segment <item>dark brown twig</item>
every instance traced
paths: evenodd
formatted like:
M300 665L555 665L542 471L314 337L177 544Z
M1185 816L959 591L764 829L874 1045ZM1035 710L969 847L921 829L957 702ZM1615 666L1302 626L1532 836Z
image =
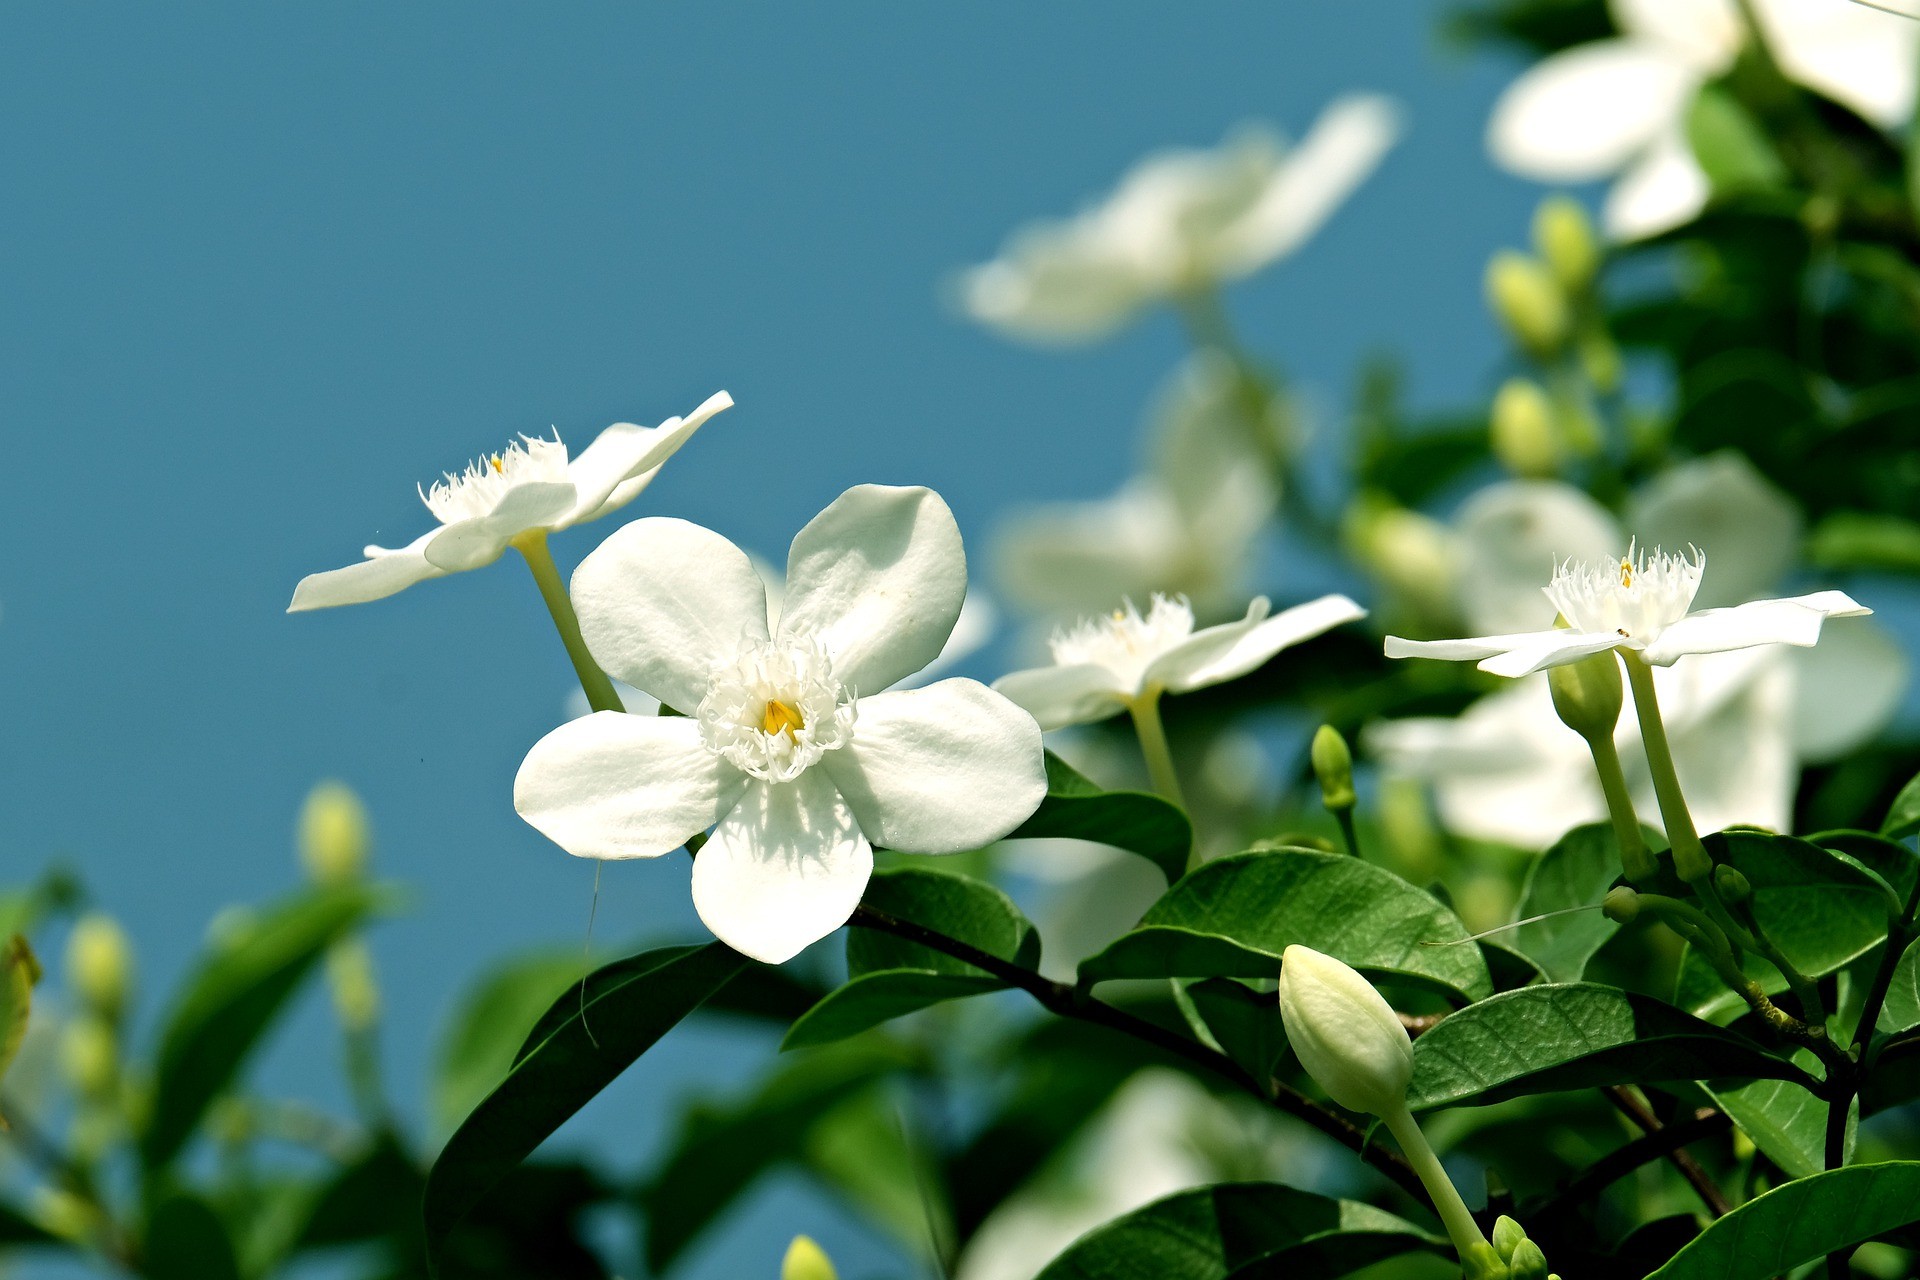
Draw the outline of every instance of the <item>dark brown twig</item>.
M1732 1205L1715 1181L1683 1146L1672 1146L1664 1155L1694 1190L1714 1218L1730 1213ZM1641 1097L1632 1089L1622 1086L1612 1086L1603 1090L1609 1100L1641 1130L1645 1138L1656 1138L1666 1129Z

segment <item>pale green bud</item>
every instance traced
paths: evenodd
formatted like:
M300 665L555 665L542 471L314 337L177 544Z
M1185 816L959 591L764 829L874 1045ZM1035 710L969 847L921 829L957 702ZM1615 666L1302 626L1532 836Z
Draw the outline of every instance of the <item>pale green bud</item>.
M1542 261L1517 251L1503 250L1493 255L1486 272L1485 285L1488 302L1495 315L1519 343L1536 356L1549 356L1558 351L1568 337L1570 322L1567 303L1559 285Z
M1594 387L1603 394L1611 394L1619 388L1624 376L1623 362L1618 348L1606 332L1594 331L1583 338L1579 346L1579 356L1583 370ZM1597 435L1597 430L1590 427L1589 434Z
M823 1249L809 1237L801 1235L794 1238L784 1257L780 1280L837 1280L837 1272Z
M1715 886L1722 901L1728 904L1744 903L1752 894L1751 882L1737 868L1726 864L1716 865L1713 872Z
M1550 1272L1544 1253L1539 1245L1529 1239L1523 1239L1508 1262L1511 1280L1549 1280Z
M1618 662L1612 651L1603 651L1574 662L1554 667L1549 670L1549 683L1553 705L1563 723L1590 742L1612 739L1623 705L1623 682Z
M99 1017L82 1015L64 1028L61 1040L61 1062L65 1074L76 1093L86 1097L99 1098L111 1094L118 1080L118 1038L112 1026Z
M1552 477L1558 470L1563 452L1552 404L1544 390L1534 381L1515 377L1504 383L1494 397L1490 418L1490 445L1497 459L1511 472L1526 479Z
M326 957L327 972L337 1016L345 1029L355 1032L365 1031L376 1023L380 1015L381 999L369 949L358 939L349 939L333 945Z
M1333 726L1322 724L1313 738L1310 751L1311 763L1321 789L1324 806L1331 811L1347 810L1354 807L1356 799L1353 783L1353 761L1350 749L1345 739Z
M1460 1249L1463 1280L1509 1280L1509 1272L1506 1264L1501 1261L1493 1247L1483 1240Z
M1351 552L1376 578L1423 613L1438 614L1451 608L1460 572L1460 557L1456 554L1452 532L1435 519L1376 496L1358 499L1347 513L1344 529Z
M1525 1231L1517 1221L1508 1215L1500 1215L1497 1219L1491 1235L1491 1243L1502 1261L1511 1261L1518 1246L1527 1239Z
M43 1186L35 1192L32 1204L32 1216L36 1224L53 1236L75 1243L83 1243L89 1240L100 1221L101 1214L89 1201L69 1191Z
M129 940L119 924L107 915L92 913L77 921L69 936L66 952L66 967L68 979L75 992L89 1008L115 1019L125 1010L133 965Z
M1547 264L1560 286L1569 294L1583 293L1592 282L1600 265L1601 249L1593 225L1583 206L1567 196L1553 196L1542 202L1536 211L1532 227L1535 248Z
M364 806L356 794L341 782L322 782L309 793L300 815L298 844L301 860L313 882L323 886L337 886L355 881L363 874L371 844L370 823Z
M1627 886L1617 886L1606 894L1602 904L1603 914L1609 919L1622 924L1630 923L1636 919L1641 909L1640 896L1634 889Z
M1411 1039L1395 1012L1363 976L1341 961L1303 946L1292 944L1284 950L1278 992L1286 1037L1306 1070L1341 1107L1382 1117L1403 1110L1413 1067Z

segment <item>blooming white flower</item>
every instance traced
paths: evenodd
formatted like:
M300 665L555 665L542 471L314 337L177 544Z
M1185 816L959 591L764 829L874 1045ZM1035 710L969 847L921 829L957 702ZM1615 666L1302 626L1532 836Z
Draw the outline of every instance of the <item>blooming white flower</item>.
M1193 612L1185 600L1155 594L1145 615L1132 604L1055 634L1050 642L1054 665L1010 673L996 681L993 687L1027 710L1047 730L1095 722L1166 692L1182 693L1239 678L1258 668L1284 649L1366 615L1364 610L1345 596L1329 595L1270 616L1266 597L1255 598L1242 620L1195 630Z
M1291 945L1284 949L1277 994L1287 1039L1306 1071L1339 1106L1384 1118L1403 1111L1414 1065L1410 1034L1389 1004L1363 976L1340 960L1303 946Z
M403 548L365 547L365 561L344 568L308 575L297 586L288 612L368 602L390 596L421 581L492 564L521 534L556 531L599 518L627 504L651 482L660 468L706 421L734 403L724 390L707 399L686 418L672 417L653 429L623 422L608 427L575 458L560 440L526 437L421 491L422 499L439 525Z
M1056 342L1089 341L1113 332L1151 302L1251 274L1302 245L1373 169L1398 132L1397 109L1385 98L1359 94L1335 100L1291 151L1264 127L1245 127L1214 150L1177 150L1149 157L1136 166L1106 200L1064 221L1030 225L1011 238L999 258L966 272L960 283L960 303L973 319L1021 338Z
M1685 120L1697 90L1732 66L1746 38L1737 0L1610 0L1620 37L1580 44L1544 59L1514 82L1496 105L1489 127L1489 147L1499 164L1521 174L1550 182L1580 182L1624 172L1607 200L1603 216L1611 233L1624 239L1651 235L1688 221L1705 206L1709 183L1688 145ZM1904 122L1913 110L1920 55L1920 27L1866 7L1832 0L1753 0L1768 47L1786 75L1889 129Z
M784 604L777 627L769 622L765 584L745 553L718 534L681 520L648 517L621 528L585 559L573 578L572 595L587 645L605 672L687 714L652 717L603 712L563 724L534 745L515 779L515 808L531 824L576 856L613 859L659 856L713 826L693 866L693 898L701 918L721 940L756 959L779 964L846 922L873 870L872 842L910 853L950 853L981 847L1006 835L1034 811L1046 792L1040 733L1030 716L978 682L950 678L919 689L882 692L934 661L953 628L966 592L965 562L959 531L945 502L931 490L865 485L849 490L799 532L790 549Z
M1386 656L1478 661L1479 669L1507 677L1523 676L1607 650L1625 650L1651 665L1668 666L1686 655L1716 653L1773 644L1811 646L1817 642L1825 618L1871 614L1841 591L1825 591L1784 599L1755 601L1727 608L1690 612L1705 566L1705 556L1695 548L1684 554L1641 551L1630 544L1628 554L1618 559L1567 561L1558 566L1544 591L1568 627L1455 640L1413 641L1388 635L1385 645Z

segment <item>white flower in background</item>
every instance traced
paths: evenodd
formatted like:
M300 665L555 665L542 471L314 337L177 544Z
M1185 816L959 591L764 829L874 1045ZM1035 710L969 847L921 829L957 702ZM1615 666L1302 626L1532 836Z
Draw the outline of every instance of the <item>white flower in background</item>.
M1203 617L1245 599L1245 586L1256 567L1260 536L1276 509L1278 495L1239 396L1238 375L1225 359L1205 353L1190 360L1172 380L1153 411L1149 457L1144 471L1108 499L1043 505L1009 519L997 540L995 560L998 581L1009 598L1037 615L1076 616L1106 608L1120 598L1144 599L1155 592L1188 597Z
M1095 722L1166 693L1182 693L1236 679L1259 668L1284 649L1366 615L1364 610L1345 596L1329 595L1270 616L1268 599L1256 598L1240 621L1195 630L1193 612L1185 601L1156 595L1144 615L1130 601L1122 608L1056 633L1050 643L1055 664L1006 674L993 687L1030 712L1045 730Z
M709 398L685 418L673 417L654 429L621 422L607 428L575 458L560 440L523 437L503 451L475 462L459 475L449 474L420 495L439 526L402 548L366 546L362 563L307 576L297 585L289 612L368 602L390 596L420 581L485 566L500 558L517 537L534 532L553 532L599 518L627 504L651 482L661 466L709 419L734 403L724 390Z
M1892 716L1907 683L1907 660L1898 643L1880 626L1864 621L1824 634L1817 648L1766 648L1702 656L1652 672L1677 767L1702 830L1745 822L1782 830L1788 825L1801 768L1842 756L1870 738ZM1374 725L1364 741L1391 774L1430 782L1442 822L1457 834L1537 849L1579 823L1605 820L1607 813L1586 745L1554 715L1546 676L1540 673L1483 698L1457 717L1411 718ZM1583 491L1559 482L1516 481L1489 486L1470 499L1455 520L1450 552L1459 565L1459 610L1472 628L1495 632L1546 628L1556 609L1526 572L1561 560L1602 556L1627 538L1609 512ZM1678 539L1693 531L1722 547L1695 603L1734 604L1775 586L1798 562L1802 521L1793 500L1765 480L1740 453L1729 451L1668 469L1629 496L1629 525L1644 534ZM1644 814L1657 811L1635 716L1623 716L1615 735L1636 803Z
M716 533L680 520L648 517L621 528L586 558L573 578L572 595L588 647L605 672L687 714L655 717L602 712L561 725L533 746L515 781L515 809L569 853L603 860L659 856L714 827L693 864L693 898L702 920L729 946L768 963L780 963L846 922L873 870L872 843L914 853L950 853L981 847L1006 835L1034 811L1046 792L1039 731L1029 715L978 682L951 678L920 689L882 692L933 662L955 626L967 585L959 530L944 500L930 490L866 485L849 490L799 532L792 543L780 622L770 623L764 582L745 553Z
M1265 127L1246 126L1213 150L1174 150L1142 160L1106 199L1067 220L1030 225L1012 236L997 259L968 271L959 283L960 303L974 320L1024 339L1058 342L1091 341L1118 329L1148 304L1249 275L1300 247L1372 170L1398 133L1398 110L1384 97L1357 95L1338 99L1327 108L1299 144L1290 149Z
M1610 233L1628 239L1652 235L1689 221L1706 205L1709 185L1686 140L1686 118L1699 87L1730 69L1746 38L1737 0L1612 0L1611 9L1622 36L1581 44L1547 57L1516 80L1496 105L1489 128L1489 148L1502 167L1548 182L1580 182L1621 174L1604 207ZM1920 26L1844 0L1752 0L1768 46L1785 75L1891 130L1912 115L1920 57Z

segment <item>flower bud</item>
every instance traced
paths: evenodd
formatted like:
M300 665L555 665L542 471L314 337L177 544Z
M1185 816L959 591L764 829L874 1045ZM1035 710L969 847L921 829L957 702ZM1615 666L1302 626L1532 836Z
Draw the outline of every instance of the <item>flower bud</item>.
M1555 474L1560 464L1562 449L1553 408L1544 390L1534 381L1515 377L1503 384L1495 396L1490 415L1490 445L1496 457L1505 468L1522 478L1545 478Z
M1381 1116L1403 1111L1413 1065L1409 1033L1384 998L1356 971L1339 960L1302 946L1290 945L1283 953L1278 992L1286 1037L1306 1070L1336 1103L1348 1109Z
M1349 746L1343 736L1331 725L1322 724L1312 740L1310 754L1312 766L1320 787L1324 806L1330 811L1351 810L1356 802L1352 773L1353 760Z
M793 1239L784 1257L780 1280L837 1280L837 1273L827 1255L816 1242L803 1234Z
M1638 917L1641 907L1639 894L1632 888L1622 885L1612 889L1606 894L1602 904L1603 914L1609 919L1621 924L1631 923Z
M1563 722L1589 742L1611 741L1623 706L1623 684L1618 661L1612 651L1602 651L1575 662L1550 668L1549 682L1554 708Z
M1525 1231L1517 1221L1508 1215L1500 1215L1497 1219L1491 1235L1491 1241L1495 1250L1503 1262L1510 1262L1517 1247L1527 1239Z
M1745 902L1752 895L1752 887L1749 880L1736 868L1728 864L1718 864L1714 869L1713 874L1715 887L1723 903L1732 905Z
M111 1019L124 1012L128 997L132 964L130 943L121 926L110 917L93 912L77 921L69 936L66 952L67 978L81 1001L95 1011Z
M1550 1274L1546 1258L1540 1246L1529 1239L1523 1239L1508 1261L1510 1280L1550 1280Z
M350 883L363 873L370 847L370 826L364 805L351 789L339 782L322 782L309 793L300 815L298 840L300 857L311 879L318 885L331 887Z
M1582 368L1594 388L1604 395L1609 395L1618 390L1624 376L1623 362L1618 347L1604 331L1596 330L1586 335L1579 344L1579 356ZM1589 424L1587 434L1597 437L1597 429Z
M1567 338L1570 323L1567 304L1560 287L1542 262L1518 251L1504 250L1493 255L1484 280L1488 302L1495 315L1517 341L1535 356L1549 356L1557 352Z
M65 1026L61 1042L61 1061L65 1075L77 1094L90 1098L101 1098L111 1093L118 1079L118 1042L113 1027L99 1017L83 1015Z
M1535 248L1547 264L1560 287L1570 294L1583 293L1593 281L1600 263L1600 246L1591 221L1585 210L1577 201L1565 196L1553 196L1542 202L1536 211L1532 228Z

